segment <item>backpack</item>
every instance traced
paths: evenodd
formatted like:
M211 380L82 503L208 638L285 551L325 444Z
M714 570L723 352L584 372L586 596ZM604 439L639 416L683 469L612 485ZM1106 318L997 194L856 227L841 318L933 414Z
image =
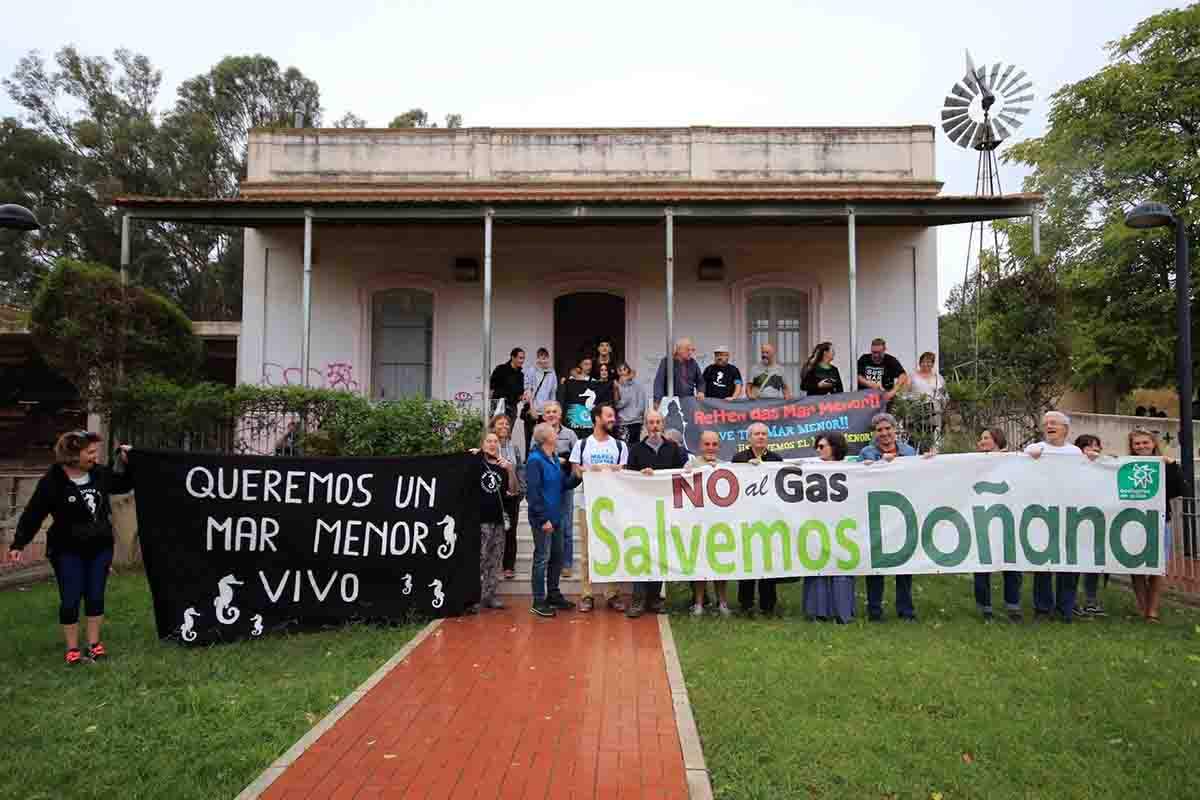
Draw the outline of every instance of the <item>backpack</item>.
M580 458L581 466L585 460L588 443L593 439L593 435L588 435L583 441L581 447ZM625 444L618 437L611 437L616 441L618 450L618 464L624 456L624 452Z

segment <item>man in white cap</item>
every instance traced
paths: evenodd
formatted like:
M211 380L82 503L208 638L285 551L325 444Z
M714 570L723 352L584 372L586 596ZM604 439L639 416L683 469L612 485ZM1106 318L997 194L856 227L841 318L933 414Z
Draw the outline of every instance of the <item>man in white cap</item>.
M703 380L703 395L708 399L735 400L741 398L744 392L743 380L739 369L730 363L730 351L728 345L720 345L714 349L714 362L705 369L702 376Z

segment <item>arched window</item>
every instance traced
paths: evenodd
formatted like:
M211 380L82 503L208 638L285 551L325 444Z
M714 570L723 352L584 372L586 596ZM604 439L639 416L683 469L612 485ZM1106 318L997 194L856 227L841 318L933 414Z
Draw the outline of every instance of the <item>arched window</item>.
M372 379L371 398L379 400L391 400L412 396L431 398L433 351L433 323L434 301L432 292L412 289L392 289L374 294L372 310Z
M755 367L760 363L760 346L766 342L775 345L777 362L783 368L794 397L800 395L800 371L810 351L809 332L809 298L806 292L790 289L768 288L753 291L747 298L746 317L748 332L748 359L752 362L744 372L748 383Z

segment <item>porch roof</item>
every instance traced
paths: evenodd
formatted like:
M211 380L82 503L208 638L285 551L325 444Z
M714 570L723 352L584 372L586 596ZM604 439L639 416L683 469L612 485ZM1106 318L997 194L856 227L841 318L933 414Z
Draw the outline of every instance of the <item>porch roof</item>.
M329 184L247 184L238 198L202 198L121 196L114 203L135 219L201 223L250 227L299 223L310 213L314 221L359 223L480 219L490 211L497 220L519 221L661 219L665 208L671 208L677 220L758 221L788 221L798 223L843 224L852 208L859 224L874 225L932 226L1031 216L1043 199L1041 195L1024 193L994 197L938 195L934 185L862 186L784 182L685 182L643 183L505 183L365 185Z

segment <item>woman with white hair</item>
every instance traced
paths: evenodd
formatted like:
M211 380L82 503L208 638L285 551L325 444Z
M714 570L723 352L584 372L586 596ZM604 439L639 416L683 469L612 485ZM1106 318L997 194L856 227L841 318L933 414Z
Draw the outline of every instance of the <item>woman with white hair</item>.
M1078 573L1058 572L1037 572L1034 576L1034 590L1035 622L1050 620L1056 612L1061 621L1068 624L1072 622L1076 600ZM1084 463L1084 453L1079 447L1068 441L1070 429L1070 418L1058 410L1049 410L1043 416L1043 441L1029 444L1023 452L1036 460L1047 454L1059 459L1064 468L1076 468Z

